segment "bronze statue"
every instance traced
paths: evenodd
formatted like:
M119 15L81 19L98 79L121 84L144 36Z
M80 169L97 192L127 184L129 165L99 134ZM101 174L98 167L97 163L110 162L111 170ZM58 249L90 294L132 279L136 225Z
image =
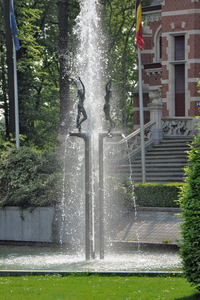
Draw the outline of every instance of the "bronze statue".
M80 133L81 131L81 125L87 118L87 114L83 105L83 103L85 99L85 87L80 77L79 76L79 80L82 86L82 89L79 89L77 84L75 80L71 78L71 79L76 86L77 90L77 97L79 98L78 109L78 113L76 122L76 126L79 130ZM83 114L83 117L80 122L81 113Z
M105 114L106 120L108 120L110 123L110 127L108 131L108 135L110 136L111 135L110 133L111 129L115 127L115 122L111 119L110 114L110 102L109 104L110 99L112 96L111 84L113 80L112 78L106 85L105 90L106 90L106 94L104 98L105 99L105 103L103 109Z

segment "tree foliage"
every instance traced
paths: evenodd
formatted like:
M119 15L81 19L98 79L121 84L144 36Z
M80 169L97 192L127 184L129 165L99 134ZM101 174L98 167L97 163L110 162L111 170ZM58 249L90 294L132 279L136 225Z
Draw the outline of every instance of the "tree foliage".
M29 146L33 145L41 149L55 146L57 139L57 135L60 130L60 123L70 119L70 115L65 116L66 110L70 111L71 107L70 105L69 92L65 98L66 91L69 91L68 68L71 68L71 62L69 57L73 57L76 45L76 39L73 34L73 27L76 17L79 12L79 0L64 0L60 1L54 0L19 0L14 2L15 14L19 31L20 49L17 53L18 81L19 109L20 133L26 136L25 140L22 144ZM127 119L129 131L132 130L133 122L132 118L133 114L132 95L132 91L136 82L136 64L135 41L134 18L135 0L126 0L122 2L118 0L100 0L103 8L102 16L102 20L107 37L106 44L106 52L108 53L107 74L114 78L115 96L117 99L118 114L116 118L122 123L123 117L124 89L126 88L125 95L127 102ZM1 60L0 65L0 104L4 111L5 130L7 139L13 131L9 126L14 120L14 115L9 105L8 70L8 62L6 56L7 51L10 50L6 44L6 27L9 22L5 22L9 17L5 10L6 1L1 0L0 3L0 38L1 42L0 47ZM59 9L64 5L68 7L66 15L59 17ZM151 0L142 0L142 6L150 4ZM60 42L66 41L65 46Z
M126 120L129 133L133 131L133 111L132 92L137 81L137 57L136 53L135 30L135 0L127 0L123 1L117 0L102 0L101 2L104 7L104 11L103 15L105 30L107 37L107 48L108 58L107 73L114 79L115 93L115 97L117 100L116 104L118 108L117 112L117 122L122 125L124 121L124 110L125 98L126 100L126 107L127 113ZM142 0L142 6L148 6L153 1L149 0Z
M20 1L14 1L15 13L19 31L20 49L17 53L18 81L19 114L20 126L20 133L26 136L26 145L34 145L41 149L55 145L57 134L59 130L59 75L58 52L58 30L57 11L56 0L46 1L18 0ZM0 34L2 38L1 51L2 57L0 69L0 99L5 117L6 134L8 139L10 131L8 125L14 117L10 113L8 102L9 98L8 93L8 69L5 64L6 60L6 54L5 33L5 19L9 18L8 14L5 15L5 9L4 4L1 0L0 6L1 22L1 30Z
M8 155L1 157L0 166L0 207L11 206L18 206L22 208L26 208L30 207L33 208L39 206L51 206L57 204L60 198L61 182L61 176L62 164L55 154L45 151L41 153L33 151L29 148L24 146L19 149L13 149Z
M188 153L188 164L185 170L185 179L186 185L182 187L179 200L183 211L182 214L183 219L182 230L183 243L181 247L181 254L183 261L183 269L188 281L196 285L200 290L200 234L200 193L200 125L198 125L198 132L193 141L191 145L191 149Z

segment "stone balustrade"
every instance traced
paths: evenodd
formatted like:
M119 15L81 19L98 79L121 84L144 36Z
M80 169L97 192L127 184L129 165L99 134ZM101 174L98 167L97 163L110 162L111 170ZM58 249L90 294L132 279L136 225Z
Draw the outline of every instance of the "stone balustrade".
M173 117L175 118L169 117L163 117L162 119L162 123L163 135L166 136L188 136L192 135L193 131L193 118L181 117Z
M131 156L137 152L140 151L141 140L140 133L140 128L138 128L138 129L118 142L110 142L106 143L107 147L107 156L109 160L114 160L121 161L125 159L129 156ZM144 125L144 131L145 147L152 139L152 129L155 122L151 121Z

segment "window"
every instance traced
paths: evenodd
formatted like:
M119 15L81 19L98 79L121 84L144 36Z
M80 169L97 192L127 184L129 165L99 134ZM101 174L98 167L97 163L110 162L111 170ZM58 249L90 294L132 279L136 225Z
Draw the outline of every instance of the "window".
M175 116L185 116L185 65L183 64L176 64L175 67ZM182 60L186 59L185 58L185 36L175 36L175 61Z
M155 55L154 62L156 62L161 59L162 59L162 26L159 26L155 34L154 39L155 51Z
M184 60L185 58L185 36L175 36L175 60Z
M160 35L159 40L159 59L162 58L162 35Z

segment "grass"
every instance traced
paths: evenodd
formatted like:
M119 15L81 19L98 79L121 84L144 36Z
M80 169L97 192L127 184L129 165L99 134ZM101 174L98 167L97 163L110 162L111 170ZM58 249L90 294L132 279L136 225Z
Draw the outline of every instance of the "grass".
M101 299L105 300L109 299L126 300L130 299L137 300L159 300L163 299L174 300L200 300L200 293L186 281L186 279L181 277L169 276L165 277L131 276L110 276L106 275L102 276L98 275L72 275L63 277L56 275L51 275L49 276L34 276L12 277L0 277L0 300L6 300L10 299L15 300L41 299L56 300L66 300L64 299L82 300L86 299L92 300Z

